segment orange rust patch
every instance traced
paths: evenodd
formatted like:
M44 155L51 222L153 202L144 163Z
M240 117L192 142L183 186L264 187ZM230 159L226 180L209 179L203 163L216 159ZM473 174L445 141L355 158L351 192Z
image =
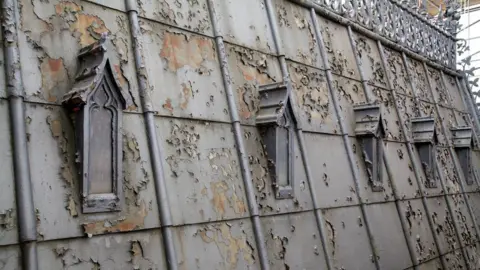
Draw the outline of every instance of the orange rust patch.
M74 22L70 26L70 31L74 32L78 32L80 35L80 45L85 46L89 45L99 39L102 33L109 32L108 27L107 29L103 20L96 16L82 13L83 11L82 7L72 2L61 2L55 6L56 14L63 17L70 15L74 16L75 18Z
M168 97L162 107L167 110L170 111L171 114L173 111L172 100L169 98Z
M249 66L243 66L243 65L239 67L241 72L242 72L244 79L248 81L254 81L261 85L271 83L274 81L267 74L259 72L256 68Z
M217 225L211 226L198 230L197 229L197 234L199 235L203 242L208 244L212 243L216 244L222 256L225 260L228 265L227 269L236 269L240 256L243 255L243 259L250 265L254 263L253 250L247 242L246 236L244 234L237 237L233 236L231 232L230 226L225 223L222 223Z
M95 235L107 233L124 232L132 231L133 230L144 227L144 221L147 214L146 204L143 201L140 205L140 208L129 216L121 220L117 220L112 222L103 220L90 223L83 224L84 232L89 235Z
M182 109L186 109L188 105L190 99L193 95L193 92L191 88L191 84L190 86L186 85L188 84L182 83L182 87L183 97L184 100L183 101L180 105L180 106Z
M217 182L211 183L211 189L213 194L212 203L216 212L221 216L224 216L225 212L225 203L227 202L227 198L226 193L228 191L228 187L226 183L223 181L219 182Z
M163 44L160 56L168 61L168 69L171 71L176 71L180 68L187 66L194 68L199 68L205 60L213 60L215 57L213 42L209 39L197 37L188 37L183 34L172 33L167 31L164 35Z
M123 73L120 66L121 65L115 64L114 67L116 74L117 72L119 82L121 86L124 86L126 83L127 82L125 76L124 78Z
M66 84L68 81L68 77L67 72L64 66L63 59L59 58L58 59L50 58L43 58L40 66L40 70L42 77L42 91L47 101L52 102L56 102L57 98L55 93L53 93L54 90L58 90L62 91L64 89L59 89L62 84Z
M62 15L62 14L78 12L82 10L82 8L78 5L75 3L67 1L63 1L55 5L55 11L57 15Z

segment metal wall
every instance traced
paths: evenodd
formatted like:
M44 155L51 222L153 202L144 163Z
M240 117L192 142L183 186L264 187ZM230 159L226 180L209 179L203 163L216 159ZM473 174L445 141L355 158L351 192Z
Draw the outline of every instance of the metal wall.
M139 31L131 33L135 11L130 2L98 0L83 1L14 0L24 101L25 122L29 166L35 213L36 239L22 240L18 233L20 222L15 194L23 187L15 186L13 136L9 111L11 97L5 87L0 89L0 269L25 269L393 269L479 269L477 221L480 217L480 153L476 136L474 158L476 180L472 186L466 184L453 148L450 126L472 125L464 81L447 70L441 71L340 24L319 15L307 7L285 0L137 0ZM110 55L121 84L128 88L134 104L126 109L123 118L123 163L125 204L121 212L108 214L82 214L80 205L81 193L75 165L74 126L67 112L61 105L61 97L71 89L77 65L76 56L79 49L94 42L107 30L114 49ZM294 154L295 170L293 199L276 200L255 116L259 106L258 85L290 79L293 90L290 98L298 121ZM369 184L354 128L353 104L380 102L386 131L384 163L384 192L373 192ZM439 138L437 188L427 188L418 155L412 143L410 117L431 116L436 117L436 131ZM154 128L147 136L148 113L154 114ZM159 199L158 184L164 180L167 196ZM160 175L153 160L156 152L161 158ZM10 85L6 76L0 71L0 85ZM36 252L38 259L25 262L29 252ZM151 139L158 139L158 149L152 149ZM30 243L36 243L31 250L23 247ZM169 206L170 216L161 209Z

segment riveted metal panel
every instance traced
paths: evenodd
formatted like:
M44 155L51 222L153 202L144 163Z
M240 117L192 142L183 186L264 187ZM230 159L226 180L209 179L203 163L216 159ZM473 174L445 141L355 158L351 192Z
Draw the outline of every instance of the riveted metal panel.
M254 184L257 202L261 215L269 215L281 213L288 213L313 209L310 193L310 188L306 179L303 163L298 145L297 137L295 140L294 157L294 178L292 182L294 195L292 199L288 199L276 200L273 184L273 180L268 169L268 158L263 148L263 143L258 129L254 127L243 127L243 134L253 181Z
M259 105L260 99L258 91L259 86L281 81L281 74L278 61L275 57L242 47L227 44L226 49L228 57L228 66L231 72L232 87L235 91L235 99L241 122L247 124L255 125L256 115L259 109Z
M220 30L223 36L225 41L270 53L275 53L275 49L273 41L272 34L265 7L264 0L246 0L242 1L232 0L226 0L224 1L215 1L215 8L220 18L219 23Z
M406 140L411 141L413 140L412 135L411 123L411 119L418 116L418 106L415 101L414 98L400 94L396 94L396 103L397 107L402 119L403 128L406 132Z
M389 77L392 81L393 85L392 84L393 89L392 90L400 94L403 94L408 96L413 97L413 92L411 88L405 67L403 62L402 55L398 52L392 50L386 47L384 51L386 57L387 65L386 70Z
M165 261L162 255L161 235L158 229L145 232L139 232L128 234L120 234L97 236L88 239L84 238L46 242L39 244L38 250L39 262L39 269L43 270L58 269L165 269Z
M465 197L461 194L457 195L452 195L446 196L452 206L453 216L459 228L459 232L462 246L463 247L474 244L478 239L476 235L474 226L470 215L468 211L468 207L465 203Z
M8 246L6 247L0 247L0 269L8 270L11 269L13 270L17 270L21 269L21 259L20 248L17 246Z
M434 100L429 87L426 74L422 63L416 60L407 57L407 61L408 69L410 70L411 78L415 87L414 92L415 94L420 100L428 102L434 102Z
M294 214L277 216L265 217L261 219L264 230L266 234L266 243L269 254L269 257L272 269L326 269L326 267L323 249L313 213L314 212L303 212Z
M449 253L445 255L446 267L447 269L452 270L458 270L467 269L462 255L462 251L460 250L456 250L456 251Z
M366 212L369 223L373 232L373 238L375 242L376 255L379 257L379 262L381 269L391 269L395 268L400 269L404 269L412 265L412 264L403 232L401 221L398 216L395 203L391 202L392 203L374 204L366 206ZM390 248L393 245L395 249Z
M72 121L61 107L52 106L27 105L26 110L29 144L31 169L35 172L32 176L33 191L35 204L37 211L37 235L40 240L45 240L74 237L85 235L94 235L115 232L123 232L159 226L158 221L158 214L155 197L147 145L146 136L143 130L143 123L141 115L133 114L124 114L123 135L124 151L123 155L124 187L125 205L122 206L122 211L114 213L82 214L80 210L80 193L79 178L75 164L75 152L74 137L74 127Z
M182 211L172 211L173 220L175 224L185 224L243 217L247 216L248 212L243 185L240 172L237 151L235 147L233 133L230 125L224 124L185 120L180 120L157 118L156 122L161 146L164 150L164 166L170 204L175 206Z
M355 117L353 109L353 106L363 103L366 103L365 93L362 86L360 82L346 78L337 75L333 75L333 84L336 94L338 101L340 112L340 121L344 121L346 129L344 132L351 136L355 136Z
M258 255L254 245L253 232L249 219L227 222L223 222L203 224L179 227L175 228L175 247L177 254L179 269L224 269L241 270L260 269L258 261Z
M427 219L429 218L426 213L423 203L420 199L409 200L402 201L399 203L401 216L405 221L406 227L405 227L408 232L407 237L414 249L415 256L413 259L416 264L420 264L439 256L435 242Z
M428 74L431 85L431 89L433 93L434 99L439 104L446 106L451 106L451 102L449 94L446 89L443 82L441 75L441 73L437 70L430 67L428 67Z
M437 161L439 165L440 172L441 178L444 182L445 188L444 192L447 194L456 194L461 192L460 187L460 179L459 175L455 173L455 168L453 159L448 148L437 147Z
M370 203L390 201L394 200L395 198L385 163L380 156L380 161L382 164L382 171L381 175L382 177L381 181L382 191L374 191L372 188L372 184L368 177L365 163L361 147L358 139L352 138L349 140L353 143L352 148L353 152L355 155L355 164L358 170L359 174L359 193L362 198L364 203ZM388 144L390 143L383 141L383 150L385 154L388 150Z
M348 164L348 159L343 142L340 136L323 135L310 133L305 133L305 144L308 145L308 159L310 163L312 175L312 180L316 183L315 190L319 202L318 206L322 208L344 206L358 203L357 197L355 193L354 182L351 170ZM344 169L338 170L341 163ZM329 151L326 149L335 149L335 151ZM326 151L328 151L328 155L325 155Z
M0 99L0 170L1 174L0 205L0 246L17 243L18 239L17 228L17 212L15 200L15 191L13 170L12 149L10 142L11 142L9 114L7 101Z
M334 74L343 76L357 80L361 80L356 61L355 56L352 50L348 34L347 28L330 20L324 18L320 16L316 16L320 26L320 31L324 41L325 49L327 53L328 61L330 68Z
M382 118L385 129L385 137L387 140L398 141L405 141L403 134L400 130L401 123L396 112L393 96L391 92L377 87L373 87L373 92L375 96L375 103L381 104L382 110Z
M444 78L445 85L447 90L447 92L451 99L451 106L457 110L464 112L467 112L467 108L465 106L462 96L461 92L462 90L457 87L456 79L452 76L447 74L443 74Z
M339 127L332 102L332 98L330 95L324 71L308 67L304 65L294 63L289 61L288 66L295 96L295 100L296 104L292 104L300 109L295 111L299 112L297 121L301 123L302 129L310 131L335 134L340 133Z
M375 265L372 261L372 252L368 247L368 242L369 240L366 231L360 208L355 206L356 207L348 207L325 210L323 211L325 223L328 235L328 245L334 268L337 269L374 269Z
M77 67L77 56L79 49L92 43L100 38L102 33L109 33L108 46L114 48L108 56L121 86L127 90L134 103L127 110L138 111L140 104L137 85L131 39L128 27L128 19L126 14L110 9L101 9L98 5L87 2L70 2L54 0L48 2L37 0L29 1L21 0L21 28L19 34L19 43L22 73L24 78L23 82L28 100L45 103L60 103L62 96L70 90Z
M188 0L166 0L162 1L150 0L137 0L139 12L139 15L150 20L156 21L192 31L195 32L207 35L213 35L213 31L211 25L211 21L208 10L207 4L207 0L198 0L194 1Z
M421 101L419 107L422 114L427 117L433 117L435 120L435 128L438 141L437 144L439 145L446 146L447 140L444 134L443 130L441 126L441 120L442 120L435 110L435 105L431 103L427 102Z
M354 42L355 53L359 56L360 60L360 67L365 75L364 79L368 81L369 84L379 87L383 88L387 88L387 80L384 68L382 64L379 51L376 42L359 34L355 33L354 34L353 38Z
M318 47L309 10L294 4L287 0L275 0L274 3L274 10L279 28L282 44L286 57L293 60L308 65L323 68L323 66ZM291 42L293 40L296 42Z
M210 38L172 29L158 23L142 20L141 25L144 40L145 62L150 85L150 93L154 109L163 115L170 115L178 117L208 119L222 121L230 121L226 99L214 40Z
M385 155L390 165L391 177L393 178L389 180L391 180L395 186L397 194L399 200L406 199L417 198L421 195L415 175L414 170L413 164L408 154L407 145L403 143L390 142L386 142L384 150Z
M460 248L460 244L458 241L455 231L455 226L453 218L448 209L446 199L442 196L440 197L434 197L426 199L428 209L433 220L433 230L438 236L438 240L439 250L442 255L457 249Z

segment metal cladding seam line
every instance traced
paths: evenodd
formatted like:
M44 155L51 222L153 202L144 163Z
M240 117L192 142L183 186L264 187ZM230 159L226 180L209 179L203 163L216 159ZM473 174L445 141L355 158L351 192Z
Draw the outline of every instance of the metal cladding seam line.
M313 3L309 0L286 0L292 2L305 7L309 9L313 7L318 14L342 25L351 27L357 32L362 34L370 38L376 40L380 40L384 44L398 51L403 52L415 59L421 61L425 61L430 65L451 75L457 76L461 76L460 73L455 70L446 67L414 52L397 43L390 40L360 25L359 24L341 16L318 5Z
M144 118L150 153L150 157L152 161L152 169L154 178L155 190L159 212L164 250L168 269L173 270L178 269L177 259L173 237L173 223L169 203L162 162L163 158L154 121L154 113L148 91L148 82L145 65L143 61L141 35L138 16L138 12L135 0L125 0L126 8L130 24L135 62L137 78L139 86L139 92L143 109Z
M246 151L243 139L241 127L232 86L231 78L227 60L227 55L222 35L218 26L217 17L215 9L215 5L213 0L207 0L207 4L210 17L215 38L223 82L229 108L237 150L238 157L240 161L241 172L246 194L246 197L252 223L256 246L258 251L261 269L266 270L270 269L264 233L261 225L258 207L256 201L252 177L250 171L247 152Z
M434 228L434 223L431 217L430 212L426 198L424 188L421 182L420 178L421 172L419 167L415 164L414 159L412 159L415 154L412 149L415 147L411 143L407 143L407 149L409 152L409 157L412 161L414 168L415 178L420 191L422 200L422 204L428 217L427 220L437 251L437 254L441 255L438 236ZM423 116L422 111L418 107L420 103L420 100L417 94L416 87L413 81L413 77L408 67L407 56L402 51L402 62L406 72L410 87L411 87L414 99L417 105L414 109L418 109L418 116ZM446 269L446 265L442 257L440 261L444 269ZM445 191L443 181L440 182L443 191L444 189Z
M332 269L332 260L328 251L325 223L318 203L318 199L315 192L315 185L312 179L312 175L308 160L303 132L301 128L301 123L299 120L296 125L296 134L297 138L307 181L308 184L314 210L314 216L317 224L317 228L319 233L323 252L326 264L328 269ZM269 24L272 30L272 35L275 45L279 63L283 79L287 85L288 93L288 98L292 104L295 104L295 95L291 92L292 86L290 79L285 57L282 49L278 27L276 22L276 18L271 0L265 0L264 3L265 3ZM296 106L291 106L294 116L298 117Z
M428 218L429 225L434 235L434 242L435 240L435 231L433 230L433 226L434 222L431 219L430 213L423 189L422 183L420 181L420 176L421 174L420 169L417 165L414 158L415 154L413 150L414 146L413 146L411 141L408 140L408 134L406 129L404 125L400 125L400 130L406 140L406 143L408 155L413 165L414 169L415 178L417 179L418 186L421 192L422 198L422 202L425 201L424 205ZM396 101L397 99L396 95L396 91L393 86L393 83L388 73L387 68L388 67L383 45L381 41L377 39L377 47L380 55L381 61L382 66L385 71L385 76L387 80L387 87L391 92L393 100ZM395 111L400 123L405 123L406 120L402 119L401 113L398 108L398 103L394 102ZM441 262L444 268L446 264L443 260L446 258L442 256ZM448 204L448 200L446 203Z
M15 190L19 240L22 257L22 265L24 270L38 270L37 245L36 216L33 198L26 130L24 98L24 91L21 70L20 55L18 45L18 32L17 27L18 23L16 14L17 10L17 1L13 0L3 0L1 6L3 43L5 64L5 76L7 92L7 98L9 101L9 111L11 127L11 134L13 157Z
M465 201L467 208L472 220L477 238L476 240L477 242L480 238L480 233L478 225L467 195L465 191L465 189L466 179L460 164L457 156L449 140L447 140L447 146L449 147L451 155L452 155L456 172L460 175L460 182L459 180L460 185ZM441 82L443 85L444 89L448 91L446 87L445 74L441 71L440 71L442 79ZM442 130L443 128L446 135L445 131L446 129L445 124L442 120ZM458 127L458 120L456 114L454 114L454 117L457 125ZM474 135L475 134L475 130L473 130ZM462 175L463 177L464 182L463 180L462 182Z
M316 12L314 8L310 9L315 32L317 37L320 52L326 72L327 83L334 107L343 141L348 158L354 180L355 187L358 200L361 206L361 210L365 221L366 229L369 238L369 242L374 258L374 262L377 269L380 269L378 259L376 255L375 244L371 230L370 224L367 218L366 210L366 206L360 194L360 178L358 170L355 164L355 156L352 147L353 144L348 135L347 129L341 115L341 111L340 106L337 101L338 97L336 95L333 77L328 58L323 38L321 34ZM409 250L410 253L410 247L406 246Z

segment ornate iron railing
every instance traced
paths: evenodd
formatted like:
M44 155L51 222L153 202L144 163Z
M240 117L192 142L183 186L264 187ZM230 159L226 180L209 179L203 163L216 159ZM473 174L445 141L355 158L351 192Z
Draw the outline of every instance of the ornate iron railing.
M456 32L460 15L458 11L460 5L452 0L445 0L445 8L439 9L438 14L434 16L427 13L426 0L312 0L308 0L312 3L321 6L366 28L386 38L402 45L415 52L420 54L429 59L451 68L455 68L456 62L456 45L455 32Z

